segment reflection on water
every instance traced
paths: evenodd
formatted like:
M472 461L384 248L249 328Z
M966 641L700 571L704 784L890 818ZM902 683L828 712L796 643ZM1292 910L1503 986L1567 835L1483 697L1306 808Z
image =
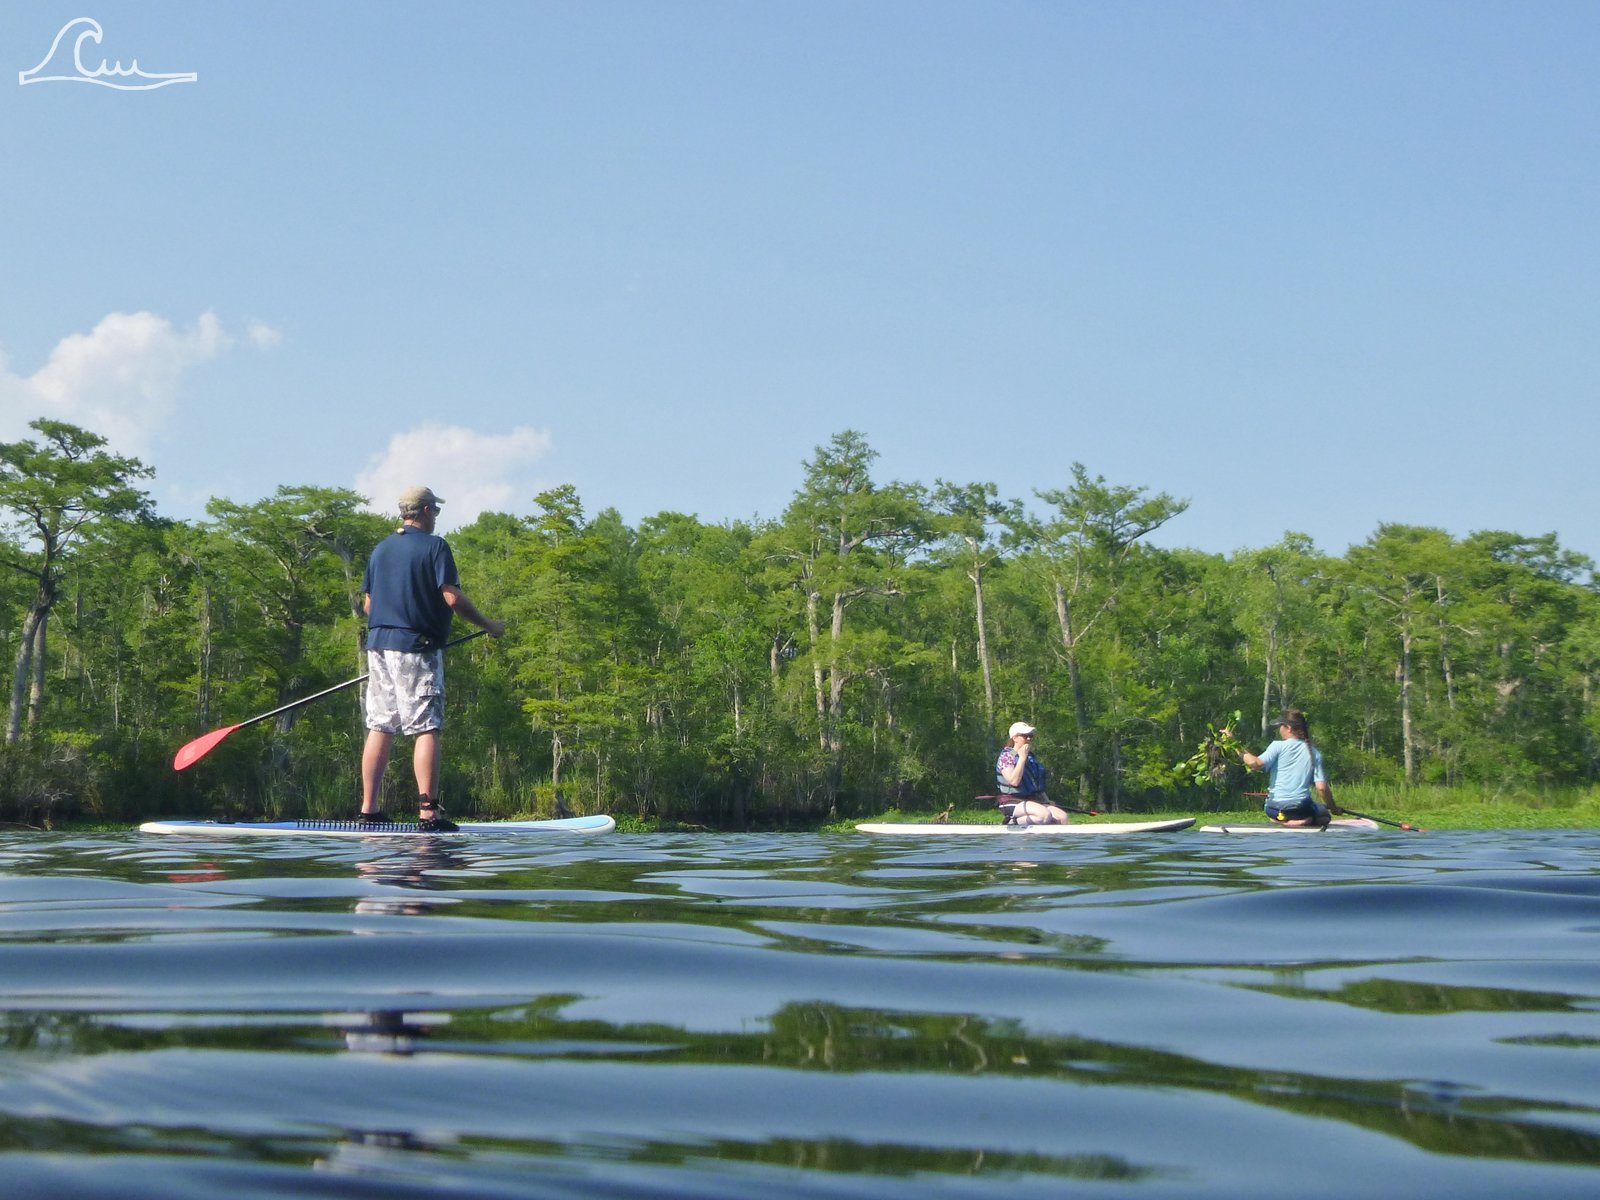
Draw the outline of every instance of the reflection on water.
M419 1041L428 1036L433 1025L444 1018L430 1018L425 1015L392 1010L379 1010L368 1013L352 1014L331 1014L324 1019L343 1033L345 1049L352 1052L409 1055L414 1053Z
M1387 1196L1448 1189L1459 1196L1592 1195L1600 1181L1600 835L1539 832L1319 839L1257 845L1190 834L1067 845L878 842L849 836L619 836L597 841L187 843L139 836L0 836L0 1155L6 1195L774 1195L880 1196L1061 1194Z
M377 894L359 899L353 907L357 913L420 915L440 906L454 904L454 898L440 890L445 872L466 870L466 857L447 844L428 839L413 847L402 848L399 853L391 853L357 861L355 865L358 877L383 889ZM415 893L430 891L438 892L433 895Z

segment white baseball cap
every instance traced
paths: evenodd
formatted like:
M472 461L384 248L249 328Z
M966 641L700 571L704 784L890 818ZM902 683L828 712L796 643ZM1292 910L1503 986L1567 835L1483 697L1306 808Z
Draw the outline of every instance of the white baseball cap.
M1009 730L1008 737L1015 737L1022 734L1032 735L1035 731L1034 727L1026 722L1019 721L1012 724Z

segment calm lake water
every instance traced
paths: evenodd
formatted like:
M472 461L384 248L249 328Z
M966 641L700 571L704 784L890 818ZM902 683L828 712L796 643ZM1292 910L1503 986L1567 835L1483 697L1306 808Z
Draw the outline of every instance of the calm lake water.
M592 840L192 840L143 835L0 834L0 1196L190 1198L293 1196L1130 1197L1594 1196L1600 1193L1600 832L1215 836L1191 832L1089 841L1018 837L911 842L854 835L613 836Z

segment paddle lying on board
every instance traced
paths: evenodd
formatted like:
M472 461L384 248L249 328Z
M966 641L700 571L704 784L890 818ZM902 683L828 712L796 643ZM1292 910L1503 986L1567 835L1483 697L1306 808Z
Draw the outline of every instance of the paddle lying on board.
M173 763L174 771L182 771L203 757L233 732L269 719L360 683L369 677L364 673L357 677L232 725L214 730L186 744L176 753ZM449 648L483 635L487 631L479 630L448 641L443 648Z
M1372 821L1409 831L1420 832L1428 832L1425 828L1402 821L1396 821L1377 816L1348 809L1341 806L1336 806L1333 811L1339 814ZM1243 792L1245 797L1264 797L1269 793L1261 792Z
M1051 805L1065 811L1087 815L1100 815L1098 810L1074 806L1050 800ZM1023 798L1000 795L980 795L973 798L977 801L1015 801Z
M1365 819L1404 830L1416 832L1428 832L1425 828L1402 821L1392 820L1366 813L1359 812L1340 807L1337 811L1345 815L1357 818Z

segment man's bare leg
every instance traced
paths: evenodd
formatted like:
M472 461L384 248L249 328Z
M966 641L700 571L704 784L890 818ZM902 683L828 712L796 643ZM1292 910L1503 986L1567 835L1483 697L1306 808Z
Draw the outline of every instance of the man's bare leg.
M379 799L383 778L392 747L393 735L377 730L369 730L364 744L362 762L362 813L376 813L379 809Z
M431 730L415 736L413 748L413 769L419 796L438 802L440 770L440 734L438 730Z

